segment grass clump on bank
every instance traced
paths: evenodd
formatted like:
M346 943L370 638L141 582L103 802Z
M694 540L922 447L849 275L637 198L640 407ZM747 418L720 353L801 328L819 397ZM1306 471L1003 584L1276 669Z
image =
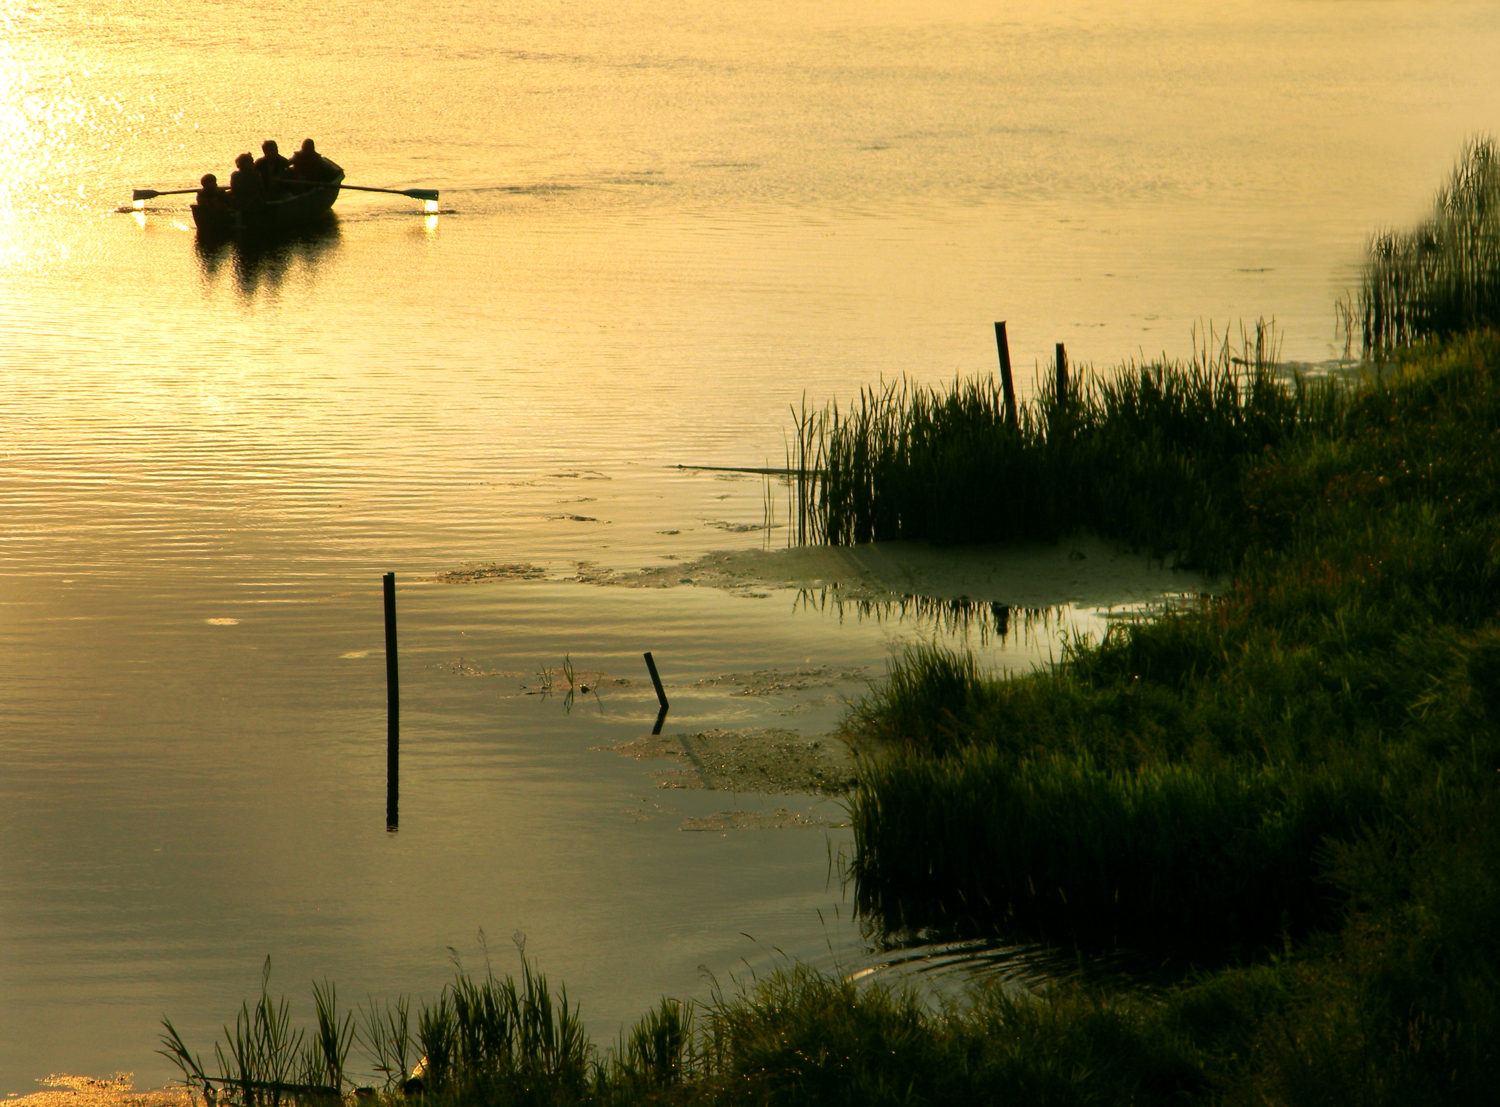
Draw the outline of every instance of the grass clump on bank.
M1500 152L1492 138L1477 138L1465 150L1446 185L1439 191L1431 217L1413 231L1384 230L1371 237L1358 293L1365 356L1385 356L1419 342L1450 337L1476 327L1500 327Z
M544 1002L547 984L523 959L522 981L458 974L437 998L412 1013L409 1002L362 1011L357 1040L384 1086L363 1089L363 1101L417 1107L540 1105L618 1107L640 1104L723 1105L789 1104L825 1107L971 1103L1082 1104L1173 1103L1209 1089L1215 1080L1214 1063L1183 1030L1188 1011L1066 990L1043 1002L995 986L976 990L966 1003L935 1006L904 987L866 986L800 966L786 966L701 1006L665 999L602 1052L577 1031L577 1009ZM253 1105L328 1102L354 1086L353 1066L339 1082L268 1084L208 1076L168 1022L165 1052L180 1065L190 1089L214 1085L219 1102ZM306 1036L290 1029L286 1001L270 1001L263 992L262 1005L281 1020L283 1037L262 1044L284 1058L278 1043Z
M1335 429L1342 415L1341 394L1333 384L1277 374L1271 329L1262 323L1237 351L1227 341L1206 343L1191 361L1128 365L1109 377L1083 371L1064 400L1045 394L1021 405L1014 423L1008 418L1001 387L990 377L956 381L945 390L902 383L863 391L853 408L801 414L796 434L799 506L806 538L840 545L891 539L926 539L946 543L1053 538L1083 527L1159 552L1178 550L1188 561L1211 566L1222 562L1225 521L1236 516L1240 472L1246 460L1294 437Z

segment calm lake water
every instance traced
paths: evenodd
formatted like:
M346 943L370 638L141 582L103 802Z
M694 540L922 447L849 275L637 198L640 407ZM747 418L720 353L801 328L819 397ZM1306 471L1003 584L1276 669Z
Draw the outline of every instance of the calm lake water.
M835 828L685 834L684 818L782 806L813 821L838 822L836 801L656 790L649 766L601 749L647 730L654 706L639 653L655 650L675 703L668 730L768 725L827 731L898 642L934 637L969 641L989 662L1022 669L1055 653L1059 633L1103 625L1090 604L997 639L915 618L834 610L789 591L639 590L569 583L580 561L622 570L787 539L765 524L763 481L671 467L780 463L789 404L847 396L884 376L937 380L993 366L992 320L1007 319L1022 378L1062 340L1076 363L1190 349L1193 325L1276 317L1289 358L1318 363L1342 352L1333 314L1371 229L1418 218L1466 138L1500 120L1500 8L1486 2L1039 3L655 3L542 0L421 5L5 0L0 13L0 927L0 1092L27 1092L48 1072L133 1070L144 1087L173 1075L151 1051L163 1012L204 1049L272 956L274 981L307 1015L309 981L328 975L348 997L432 994L451 971L448 946L477 966L481 929L504 970L514 932L604 1040L662 993L685 995L790 955L830 968L887 964L850 921L835 862L849 835ZM345 193L333 232L265 253L198 247L183 196L118 215L133 187L184 188L270 135L289 148L308 134L361 185L441 188L441 215L398 198ZM381 572L400 579L405 725L402 827L384 830ZM565 657L625 683L574 707L521 692ZM473 560L537 564L548 577L453 588L427 580ZM799 690L748 695L721 674L815 670Z

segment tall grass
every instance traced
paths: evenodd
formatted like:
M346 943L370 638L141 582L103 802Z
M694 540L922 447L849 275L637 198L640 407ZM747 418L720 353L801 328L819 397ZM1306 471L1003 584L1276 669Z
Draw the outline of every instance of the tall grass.
M377 1008L372 1001L357 1023L354 1013L339 1014L336 990L330 982L313 987L315 1021L312 1032L293 1026L288 1000L269 995L270 958L266 962L259 999L254 1006L244 1002L232 1028L227 1025L214 1050L218 1073L212 1075L169 1019L164 1019L160 1053L179 1067L185 1085L247 1107L342 1098L351 1080L347 1073L351 1049L358 1042L388 1091L417 1090L442 1094L476 1094L490 1085L581 1090L589 1080L592 1048L564 988L554 995L544 975L536 972L522 954L521 980L488 972L480 979L460 970L436 998L418 1009L414 1028L408 999Z
M163 1019L162 1048L158 1051L179 1067L187 1086L207 1092L214 1088L245 1107L299 1100L337 1099L342 1096L345 1066L354 1036L353 1015L339 1016L335 986L326 983L313 986L316 1021L313 1035L292 1026L289 1005L285 999L272 1000L268 990L271 962L268 956L263 969L260 996L253 1008L243 1002L233 1028L224 1026L223 1040L214 1046L219 1075L210 1077L199 1055L193 1054L169 1019Z
M859 985L839 975L788 964L724 990L716 985L704 1005L665 999L622 1034L616 1048L602 1052L581 1039L578 1065L495 1065L493 1052L449 1057L449 1078L388 1086L382 1098L386 1104L426 1104L430 1107L628 1107L639 1104L871 1107L901 1104L1169 1104L1210 1087L1217 1059L1203 1053L1179 1025L1178 1009L1062 989L1043 1002L996 987L978 987L965 1001L939 1005L912 987L879 983ZM448 994L453 1040L484 1038L497 1023L483 1002L460 1008ZM484 982L469 980L465 987L483 990Z
M523 956L520 982L508 975L501 980L490 974L479 980L460 972L432 1004L423 1007L418 1018L418 1040L426 1060L423 1076L424 1085L439 1091L454 1085L500 1083L542 1084L581 1088L588 1074L588 1042L576 1006L570 1007L565 987L554 996L544 975L535 972Z
M1493 139L1484 136L1471 142L1435 200L1433 215L1412 231L1384 230L1371 236L1358 294L1365 356L1382 356L1423 341L1446 338L1477 327L1500 327L1500 154Z
M1221 519L1234 504L1241 467L1249 457L1301 434L1336 429L1344 405L1341 391L1331 383L1278 374L1272 329L1262 322L1234 348L1226 337L1204 339L1191 361L1129 364L1109 376L1082 370L1070 395L1061 400L1045 393L1021 405L1015 423L1008 420L1001 388L991 376L956 380L946 388L918 386L906 380L862 392L853 408L799 413L796 430L799 507L805 538L837 545L908 538L950 543L1055 537L1083 526L1161 552L1179 549L1188 560L1211 566L1226 560Z

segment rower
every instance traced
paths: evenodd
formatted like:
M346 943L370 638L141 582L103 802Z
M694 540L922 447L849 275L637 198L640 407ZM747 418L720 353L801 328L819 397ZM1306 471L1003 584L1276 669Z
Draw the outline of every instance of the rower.
M263 156L255 161L254 166L259 173L269 195L274 196L280 194L283 190L282 180L290 174L290 161L280 154L276 141L268 139L261 144Z
M266 189L260 175L255 169L254 158L247 152L238 156L235 161L236 168L230 179L230 195L235 207L243 210L261 207L266 201Z
M201 187L195 197L197 205L205 209L214 210L227 210L231 207L228 193L218 186L216 174L209 173L204 175L200 180Z
M290 167L295 176L303 180L316 181L326 180L332 175L329 171L328 164L316 150L313 139L307 138L290 160Z

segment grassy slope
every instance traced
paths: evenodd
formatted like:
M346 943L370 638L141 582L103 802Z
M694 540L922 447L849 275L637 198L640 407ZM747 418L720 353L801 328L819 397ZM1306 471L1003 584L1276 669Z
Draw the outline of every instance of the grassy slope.
M1496 1012L1497 794L1500 742L1500 339L1471 336L1414 363L1396 381L1367 383L1337 432L1305 436L1261 457L1242 478L1245 508L1237 537L1248 548L1230 597L1197 613L1120 630L1098 647L1075 650L1060 671L1007 681L983 680L962 659L916 650L851 722L903 744L899 754L869 767L855 804L859 905L891 926L996 925L1066 943L1143 946L1207 961L1291 949L1280 963L1213 976L1169 996L1168 1008L1273 980L1275 1018L1215 999L1252 1033L1252 1049L1232 1063L1191 1028L1233 1100L1257 1086L1274 1102L1479 1102L1491 1096L1500 1056L1489 1040Z

